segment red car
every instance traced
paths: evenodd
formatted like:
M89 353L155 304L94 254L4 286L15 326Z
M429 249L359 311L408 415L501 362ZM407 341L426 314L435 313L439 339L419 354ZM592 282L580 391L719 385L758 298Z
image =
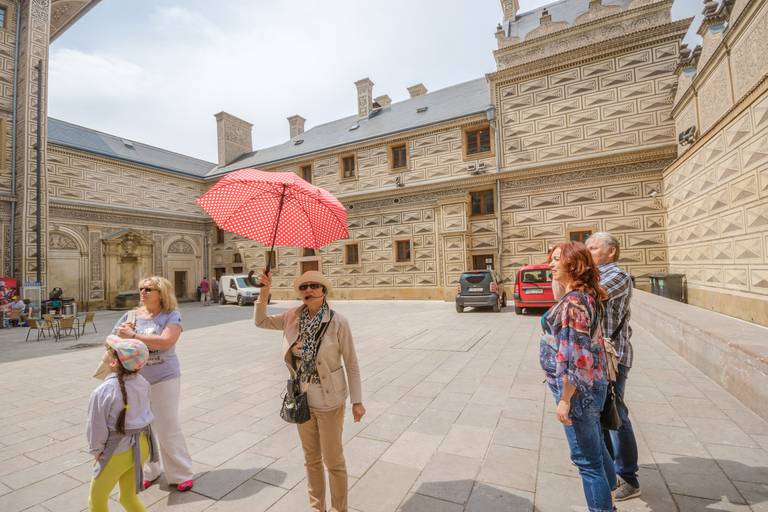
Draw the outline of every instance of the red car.
M553 296L551 271L548 264L541 264L537 265L528 265L523 267L518 271L516 276L513 295L515 308L515 313L519 315L523 313L523 308L529 307L545 307L549 308L557 303Z

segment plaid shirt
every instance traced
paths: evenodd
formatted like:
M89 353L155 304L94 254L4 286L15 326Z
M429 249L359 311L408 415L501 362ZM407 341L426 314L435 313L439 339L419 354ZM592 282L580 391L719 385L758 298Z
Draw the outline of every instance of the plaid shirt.
M601 275L600 285L605 289L609 296L608 300L604 303L605 311L603 322L603 334L607 337L611 337L623 318L626 318L621 330L614 340L619 358L619 364L630 368L632 364L633 352L630 340L632 330L629 324L631 317L632 284L629 275L615 263L611 262L597 267Z

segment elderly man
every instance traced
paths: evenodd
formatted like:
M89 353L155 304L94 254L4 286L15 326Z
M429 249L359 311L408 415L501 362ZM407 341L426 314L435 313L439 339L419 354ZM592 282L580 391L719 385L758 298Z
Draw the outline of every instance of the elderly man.
M618 239L607 232L598 232L588 238L586 243L598 267L601 277L600 285L607 291L609 298L605 304L605 314L603 322L603 333L606 337L610 336L616 347L619 359L618 372L614 388L621 399L617 401L617 409L622 422L621 428L617 431L604 431L604 437L609 453L613 454L617 476L621 476L615 498L617 502L637 497L641 494L637 475L638 467L638 453L636 441L628 414L628 409L624 400L626 382L632 362L633 352L630 340L632 332L629 323L631 316L632 283L629 275L617 265L620 249Z

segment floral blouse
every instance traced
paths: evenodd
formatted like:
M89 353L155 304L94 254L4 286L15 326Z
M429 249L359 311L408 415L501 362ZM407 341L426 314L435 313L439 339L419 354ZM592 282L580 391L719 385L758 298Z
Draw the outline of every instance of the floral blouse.
M568 375L568 381L576 387L576 395L582 399L571 403L580 402L584 405L592 402L591 394L593 383L605 379L605 368L606 362L602 334L602 306L595 302L594 298L585 292L573 291L565 296L542 317L542 335L540 345L540 364L545 373L547 381L558 388L560 395L563 391L563 375ZM581 407L572 407L571 414L575 417L581 417Z

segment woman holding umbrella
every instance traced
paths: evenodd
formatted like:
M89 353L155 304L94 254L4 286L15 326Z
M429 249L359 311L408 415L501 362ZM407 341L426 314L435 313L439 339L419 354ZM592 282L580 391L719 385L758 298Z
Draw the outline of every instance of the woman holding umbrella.
M360 373L351 331L347 319L331 310L326 298L333 285L320 271L308 271L294 281L293 285L304 304L278 315L267 316L267 302L272 279L267 270L258 281L263 287L254 309L254 322L257 327L283 331L283 359L292 378L300 374L302 388L306 387L311 420L297 426L304 453L308 492L312 512L322 512L326 510L325 474L323 464L328 468L332 512L347 512L348 479L342 443L342 436L346 397L350 397L354 421L358 423L365 413L363 404ZM315 336L327 321L328 325L319 347Z

